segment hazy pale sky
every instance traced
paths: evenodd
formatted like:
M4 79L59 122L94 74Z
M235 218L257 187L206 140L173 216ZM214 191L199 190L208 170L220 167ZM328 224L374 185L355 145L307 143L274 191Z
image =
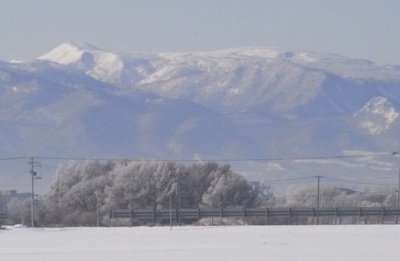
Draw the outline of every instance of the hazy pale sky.
M318 51L335 53L355 58L363 58L382 63L400 64L400 0L394 0L129 0L0 0L0 60L8 61L12 59L25 60L32 59L46 53L60 44L66 42L86 42L107 50L125 52L170 52L205 51L248 46L278 47L288 49Z

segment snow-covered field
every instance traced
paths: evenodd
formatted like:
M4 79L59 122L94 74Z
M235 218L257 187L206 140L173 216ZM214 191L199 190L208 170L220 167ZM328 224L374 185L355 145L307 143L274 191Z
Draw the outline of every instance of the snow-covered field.
M344 226L243 226L221 227L173 227L171 231L169 227L97 228L36 228L8 227L0 231L0 261L14 260L47 261L111 260L115 261L132 260L166 260L180 261L184 260L201 261L217 260L221 261L248 260L305 260L309 261L318 260L350 260L355 261L398 260L400 253L400 226L392 225Z

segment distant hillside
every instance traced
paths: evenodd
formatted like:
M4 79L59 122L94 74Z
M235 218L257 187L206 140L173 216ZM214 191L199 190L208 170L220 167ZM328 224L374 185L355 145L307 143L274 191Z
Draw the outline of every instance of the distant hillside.
M321 155L341 155L346 151L368 151L372 152L393 151L400 149L400 65L380 65L370 61L353 59L333 54L282 50L275 48L245 48L199 53L159 53L141 54L119 53L102 50L91 45L66 43L32 61L16 62L0 62L0 157L40 155L86 157L106 157L170 159L240 159Z

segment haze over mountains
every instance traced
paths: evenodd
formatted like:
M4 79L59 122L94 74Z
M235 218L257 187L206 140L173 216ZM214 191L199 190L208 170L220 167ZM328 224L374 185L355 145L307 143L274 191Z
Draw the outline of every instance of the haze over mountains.
M105 51L91 45L65 43L36 59L29 61L0 62L0 157L10 157L35 155L61 157L110 157L160 159L242 159L280 157L296 157L326 155L341 155L347 151L362 151L381 152L399 150L400 116L400 65L381 65L370 61L353 59L332 54L282 50L277 48L260 48L252 47L200 53L154 53L136 54Z

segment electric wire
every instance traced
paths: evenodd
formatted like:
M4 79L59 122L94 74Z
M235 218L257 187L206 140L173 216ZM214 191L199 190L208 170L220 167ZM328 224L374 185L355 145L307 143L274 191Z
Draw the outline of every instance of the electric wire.
M246 162L269 161L274 161L307 160L318 160L331 159L364 158L369 157L389 155L393 155L393 152L381 152L377 153L373 153L352 155L344 155L322 156L293 157L281 157L259 158L230 158L190 159L154 159L126 158L112 158L80 157L63 157L43 156L39 156L29 157L25 156L5 158L0 158L0 161L28 159L34 158L40 160L55 160L86 161L90 160L107 161L129 161L162 162Z

